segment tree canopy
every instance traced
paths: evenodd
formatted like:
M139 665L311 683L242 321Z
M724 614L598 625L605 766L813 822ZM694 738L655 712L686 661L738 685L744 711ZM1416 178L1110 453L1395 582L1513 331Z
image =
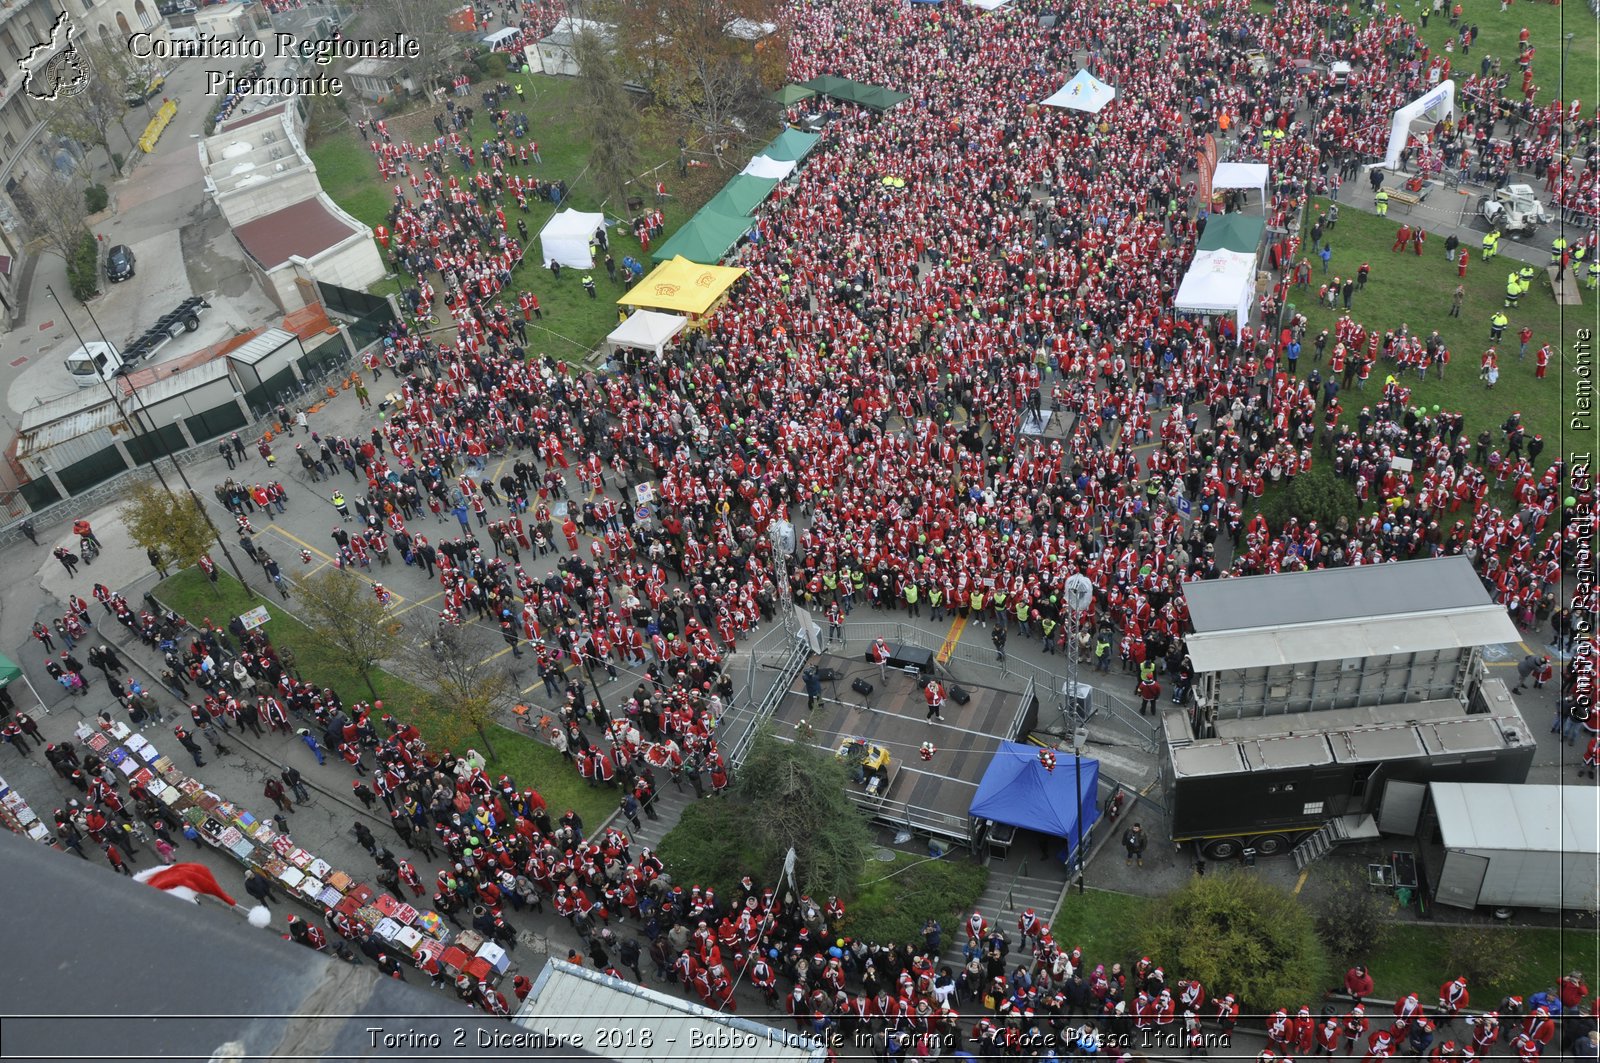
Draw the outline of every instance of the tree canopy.
M119 514L135 543L147 549L154 549L180 569L191 567L210 551L216 541L211 526L193 495L172 492L156 483L144 481L128 491Z
M1160 957L1165 966L1220 992L1233 992L1248 1011L1268 1011L1280 1007L1294 1008L1320 998L1329 967L1311 912L1287 891L1248 872L1225 870L1192 878L1188 884L1160 903L1145 935L1148 954Z
M746 803L748 834L759 842L770 863L779 863L791 846L797 852L796 877L799 889L817 896L850 894L858 880L872 841L865 816L849 799L847 789L851 784L842 761L812 746L781 740L765 729L755 739L734 781L735 796Z

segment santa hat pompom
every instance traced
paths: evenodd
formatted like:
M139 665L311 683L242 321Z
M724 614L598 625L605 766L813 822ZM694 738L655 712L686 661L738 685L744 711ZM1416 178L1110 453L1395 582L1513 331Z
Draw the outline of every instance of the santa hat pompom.
M248 913L248 922L252 927L261 928L269 928L272 921L272 915L269 909L264 905L255 905Z

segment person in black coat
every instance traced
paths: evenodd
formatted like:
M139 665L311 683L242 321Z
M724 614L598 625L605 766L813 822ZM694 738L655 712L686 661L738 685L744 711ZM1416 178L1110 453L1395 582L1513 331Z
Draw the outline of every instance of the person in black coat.
M354 822L353 831L356 839L369 853L373 853L377 847L376 839L364 822L358 821Z
M245 891L263 905L270 904L277 899L267 878L252 870L245 873Z

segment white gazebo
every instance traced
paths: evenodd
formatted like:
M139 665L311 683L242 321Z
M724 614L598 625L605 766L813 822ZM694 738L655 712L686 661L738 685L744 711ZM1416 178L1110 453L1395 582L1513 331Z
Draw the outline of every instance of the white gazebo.
M1217 164L1212 180L1213 190L1230 189L1254 189L1260 192L1264 203L1266 199L1269 176L1269 168L1267 164L1249 163L1224 162Z
M683 316L642 309L635 311L622 323L607 336L606 340L612 351L622 347L653 351L659 356L667 345L686 327L687 319Z
M574 269L592 269L594 264L589 248L593 236L605 223L604 214L588 213L567 209L554 214L539 234L543 264L547 269L553 261Z
M1254 297L1256 256L1249 254L1220 249L1198 253L1180 283L1175 300L1175 308L1182 312L1216 315L1233 314L1240 329L1247 322Z

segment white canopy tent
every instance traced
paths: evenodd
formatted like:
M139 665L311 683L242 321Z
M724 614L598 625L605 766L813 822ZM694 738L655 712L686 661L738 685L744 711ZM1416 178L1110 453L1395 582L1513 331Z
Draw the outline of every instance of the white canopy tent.
M1054 94L1042 101L1043 105L1098 114L1115 96L1115 89L1092 75L1086 70L1081 70Z
M976 6L985 11L993 11L1011 2L1011 0L965 0L969 5Z
M1269 179L1269 166L1265 164L1222 162L1217 165L1212 180L1213 189L1254 189L1259 191L1264 202L1266 198Z
M1198 253L1180 283L1175 299L1175 307L1178 311L1214 315L1235 314L1236 325L1242 328L1248 318L1255 292L1256 256L1249 254L1219 249Z
M556 213L539 233L544 267L548 268L552 262L558 262L563 266L579 269L591 269L594 265L589 246L595 232L605 224L604 214L586 213L568 209Z
M1454 80L1447 80L1430 89L1427 93L1396 111L1383 163L1384 167L1393 170L1400 168L1400 155L1406 146L1412 123L1416 119L1425 115L1437 120L1455 116Z
M767 179L784 180L799 164L792 160L777 160L765 155L754 156L741 173Z
M683 316L642 309L635 311L605 338L612 350L622 347L653 351L659 355L667 344L685 328L688 319Z

